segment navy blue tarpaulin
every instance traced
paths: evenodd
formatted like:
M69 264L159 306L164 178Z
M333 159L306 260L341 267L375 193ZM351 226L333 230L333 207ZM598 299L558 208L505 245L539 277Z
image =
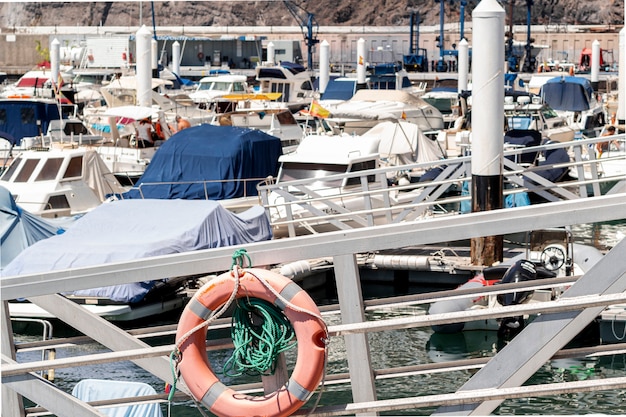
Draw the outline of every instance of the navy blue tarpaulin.
M593 89L589 80L585 78L572 76L565 76L561 77L556 77L549 80L542 86L540 93L546 103L553 109L559 111L585 111L590 109L590 101L593 94Z
M278 159L282 152L282 145L279 138L260 131L229 126L218 126L203 124L180 131L163 143L156 153L142 176L131 190L123 195L123 199L136 198L167 199L200 199L221 200L257 195L256 185L261 180L241 181L245 179L259 179L277 175L279 166Z

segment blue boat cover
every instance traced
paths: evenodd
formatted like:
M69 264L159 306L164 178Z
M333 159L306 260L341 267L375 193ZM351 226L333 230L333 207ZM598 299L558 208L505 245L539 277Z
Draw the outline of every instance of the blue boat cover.
M146 383L129 381L120 381L93 379L86 379L78 382L72 391L73 396L85 402L147 396L156 395L156 391L153 387ZM162 417L162 412L158 403L137 403L139 404L98 409L104 414L109 417Z
M19 146L23 137L34 137L46 133L51 120L58 120L65 117L57 104L49 100L5 99L7 100L0 100L0 112L4 113L4 117L0 117L0 137L9 141L12 145Z
M243 244L272 239L271 226L262 206L255 206L240 214L234 214L215 201L205 200L147 200L121 200L104 203L82 217L63 233L40 241L25 249L6 266L3 275L8 276L37 273L48 271L92 266L162 255ZM132 303L141 301L154 285L155 281L112 286L72 292L73 295L105 297L115 301Z
M540 94L548 105L553 109L559 111L585 111L590 109L590 101L593 94L593 90L590 80L581 77L569 76L562 76L549 79L541 88Z
M17 205L10 192L4 187L0 186L0 271L3 271L5 266L27 247L38 241L64 232L66 228L76 219L74 218L58 219L46 219L32 214L22 209Z
M261 131L229 126L218 126L203 124L180 131L172 136L158 149L144 173L132 189L123 194L123 198L179 199L201 199L222 200L257 195L256 186L261 180L269 176L276 176L279 168L278 158L282 155L282 145L279 138ZM254 179L250 181L241 181L245 179Z

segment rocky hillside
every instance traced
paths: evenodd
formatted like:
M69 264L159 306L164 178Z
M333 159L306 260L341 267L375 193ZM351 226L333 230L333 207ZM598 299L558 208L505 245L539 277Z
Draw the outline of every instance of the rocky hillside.
M319 26L408 26L411 12L417 11L423 25L438 25L440 5L437 0L292 0L285 2L280 0L252 1L233 0L207 1L176 1L82 2L67 3L59 2L18 2L0 3L0 27L9 28L16 26L95 26L99 25L114 26L136 26L142 23L152 25L152 6L157 26L293 26L306 21L309 12ZM526 24L526 1L534 2L531 14L532 24L615 25L621 26L624 21L624 0L507 0L501 2L508 16L513 13L514 24ZM445 21L459 21L460 0L444 0L445 4ZM471 21L471 11L478 4L478 0L467 0L466 19Z

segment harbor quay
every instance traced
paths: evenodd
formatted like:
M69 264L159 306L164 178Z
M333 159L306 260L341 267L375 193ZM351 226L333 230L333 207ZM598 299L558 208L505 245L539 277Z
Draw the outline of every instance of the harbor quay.
M462 34L460 22L444 24L443 43L439 44L442 29L438 26L420 26L412 29L408 26L381 27L370 26L320 27L313 36L317 44L310 50L299 26L187 27L155 27L160 63L167 67L171 62L173 43L177 41L182 45L180 65L182 76L199 77L207 74L212 67L225 67L244 74L265 58L268 44L274 43L276 61L300 62L306 65L310 56L314 71L319 64L319 42L328 42L331 71L340 75L355 71L357 59L357 41L364 39L369 61L400 61L412 53L420 53L428 60L427 71L409 73L411 78L418 81L440 78L455 78L456 48L463 37L472 45L472 23L467 21ZM140 27L102 27L57 26L53 27L24 27L0 28L0 71L7 74L8 78L17 78L43 61L50 44L55 38L61 43L63 63L72 65L76 68L105 67L113 68L132 65L135 34ZM537 64L562 65L579 65L583 50L590 49L595 41L599 42L605 67L615 69L619 60L619 33L621 27L609 26L537 25L533 26L514 25L512 30L515 50L522 52L530 40L537 53ZM438 70L436 62L445 61L445 71Z

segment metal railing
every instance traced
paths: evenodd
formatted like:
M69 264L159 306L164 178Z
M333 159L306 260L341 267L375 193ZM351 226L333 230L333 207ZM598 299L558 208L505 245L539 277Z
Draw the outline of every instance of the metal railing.
M550 384L530 387L494 385L484 390L462 388L457 392L419 396L407 392L406 397L398 399L383 398L376 391L374 381L381 378L392 378L432 371L442 372L455 366L482 368L496 384L501 375L490 369L519 342L524 355L533 353L528 363L538 367L574 337L575 329L565 333L540 330L547 324L535 319L524 331L539 327L541 334L559 335L559 342L530 353L523 332L503 350L485 363L469 363L425 364L411 367L373 369L372 357L378 353L369 349L368 335L396 328L416 328L453 320L476 320L479 312L453 316L409 316L384 319L364 316L367 306L361 294L356 254L433 243L561 226L626 218L626 193L561 201L502 210L431 219L254 243L244 246L256 265L274 265L308 258L332 257L338 293L341 324L330 325L331 339L342 338L346 343L346 357L350 371L327 375L328 384L349 384L354 399L349 403L300 410L295 414L323 416L353 414L373 414L383 411L460 404L473 404L478 401L546 395L575 390L608 390L626 386L625 378L606 378L599 381L582 381L560 385ZM54 369L125 360L130 360L163 381L174 383L168 357L173 345L149 346L136 333L126 332L87 312L80 306L56 294L63 291L134 282L138 280L216 273L230 269L233 252L243 246L233 246L75 269L20 276L6 276L0 281L3 304L2 337L3 415L20 415L19 395L35 398L38 404L56 415L89 416L97 415L93 408L53 386L38 379L32 372L41 369ZM51 361L15 363L7 301L15 298L27 298L93 340L112 350L107 353L75 356ZM586 314L581 318L573 317L579 328L587 320L595 318L605 305L625 301L622 288L626 269L626 242L621 242L569 289L583 289L567 300L492 310L480 314L498 317L534 311L547 318L552 314ZM228 349L228 341L218 341L209 348ZM522 374L517 379L525 380L529 371L519 364ZM259 391L260 387L238 386L234 389ZM189 393L180 380L177 386L182 393Z
M463 191L463 182L471 181L471 155L431 162L381 168L325 177L323 182L340 184L345 182L358 185L343 187L320 187L318 178L286 181L258 186L260 197L272 224L279 235L295 236L299 234L333 230L347 230L353 228L395 223L429 217L435 214L456 214L461 213L463 204L470 205L471 198L470 191ZM588 152L599 142L604 142L607 138L593 138L565 143L553 143L534 147L510 149L504 152L504 197L531 196L535 202L570 200L612 192L626 186L626 168L616 174L607 173L606 167L609 162L622 161L626 167L626 152L614 152L596 160L594 152ZM391 184L389 179L411 172L424 172L437 167L442 171L431 181ZM565 149L570 156L570 162L545 163L545 154ZM557 181L552 181L541 175L549 170L563 170ZM527 154L537 162L527 164L516 162L528 159ZM618 140L624 141L624 135L617 135Z

